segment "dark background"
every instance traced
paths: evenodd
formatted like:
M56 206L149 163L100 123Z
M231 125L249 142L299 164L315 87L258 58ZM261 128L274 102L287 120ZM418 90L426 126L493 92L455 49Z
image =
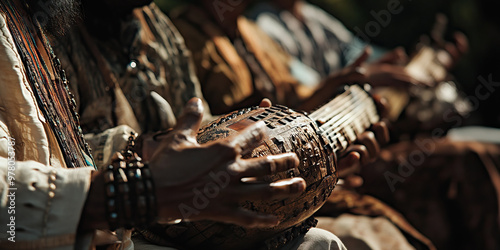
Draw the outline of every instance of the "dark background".
M470 45L470 51L457 66L453 72L462 88L467 95L474 95L475 86L479 84L478 77L482 75L486 80L491 73L493 81L500 80L500 28L500 14L496 5L496 1L476 0L400 0L399 2L403 9L399 14L392 15L390 23L385 27L381 28L380 32L377 36L371 37L371 43L390 48L403 45L410 53L422 34L428 34L432 27L437 13L443 13L448 17L449 23L446 38L451 39L452 31L461 31L467 35ZM378 12L388 9L387 5L390 0L309 0L319 6L340 20L352 31L357 27L364 31L368 22L376 20L370 12L372 11ZM481 102L479 108L468 122L470 125L477 124L488 126L500 127L500 87L486 100ZM168 11L183 1L176 0L154 0L163 10Z

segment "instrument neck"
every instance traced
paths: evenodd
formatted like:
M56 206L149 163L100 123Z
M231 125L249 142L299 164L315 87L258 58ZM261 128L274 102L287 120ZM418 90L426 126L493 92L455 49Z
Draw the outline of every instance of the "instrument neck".
M336 153L346 150L348 146L356 140L359 135L380 119L377 112L375 103L369 94L358 85L346 86L345 92L344 92L317 110L312 113L309 117L316 121L324 136L328 138L328 142L332 148Z

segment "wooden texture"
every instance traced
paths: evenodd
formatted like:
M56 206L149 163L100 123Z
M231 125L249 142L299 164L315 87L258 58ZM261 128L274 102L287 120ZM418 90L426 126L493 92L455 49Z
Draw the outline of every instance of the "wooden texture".
M315 225L314 221L310 217L323 205L330 195L338 179L336 172L336 155L343 152L353 141L373 123L379 120L374 103L367 93L358 86L351 86L342 94L309 116L280 105L264 108L254 107L233 112L222 117L201 129L198 136L198 142L202 144L227 137L240 131L257 122L262 121L267 125L267 138L259 145L243 153L243 158L249 158L295 151L300 160L299 168L266 177L259 181L271 182L292 177L302 177L306 182L306 190L302 194L282 200L268 201L242 201L242 206L250 210L278 216L280 223L276 227L261 229L247 228L210 221L192 222L165 226L157 225L141 231L147 239L159 244L191 249L255 249L260 247L275 248L285 244Z

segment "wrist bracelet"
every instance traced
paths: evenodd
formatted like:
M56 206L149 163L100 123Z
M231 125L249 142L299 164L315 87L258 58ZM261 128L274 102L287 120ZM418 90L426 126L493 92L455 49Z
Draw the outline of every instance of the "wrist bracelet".
M129 138L129 142L127 148L121 153L116 153L113 157L112 162L106 169L104 175L105 182L106 202L106 217L108 221L110 229L114 231L118 228L122 227L129 229L140 226L146 226L156 220L157 210L155 191L152 176L147 164L143 164L140 157L133 151L135 134L132 134Z
M117 208L118 208L116 199L117 199L116 195L116 191L114 183L114 177L113 166L109 165L106 170L104 174L105 184L105 191L107 199L106 200L106 211L107 215L106 218L109 224L110 229L114 231L117 228L118 224L118 212Z

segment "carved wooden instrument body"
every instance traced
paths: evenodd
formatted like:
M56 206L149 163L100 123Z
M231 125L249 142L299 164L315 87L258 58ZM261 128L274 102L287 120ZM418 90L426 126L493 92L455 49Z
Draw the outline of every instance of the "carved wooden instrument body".
M227 137L242 130L258 121L265 121L268 135L261 145L244 154L244 158L256 157L287 152L295 152L299 158L301 163L297 169L266 177L264 181L270 182L291 177L303 177L307 184L306 191L301 195L271 202L250 201L244 202L243 206L250 210L277 215L281 223L274 228L254 229L210 221L190 222L183 222L173 225L154 226L141 232L147 239L158 244L171 245L181 248L196 249L253 249L265 242L269 248L275 248L305 232L314 224L310 217L322 206L331 193L337 181L336 164L336 155L342 153L358 136L379 119L375 105L369 94L358 85L347 86L344 92L309 116L279 105L266 108L249 108L233 112L218 119L200 130L198 141L203 143Z

